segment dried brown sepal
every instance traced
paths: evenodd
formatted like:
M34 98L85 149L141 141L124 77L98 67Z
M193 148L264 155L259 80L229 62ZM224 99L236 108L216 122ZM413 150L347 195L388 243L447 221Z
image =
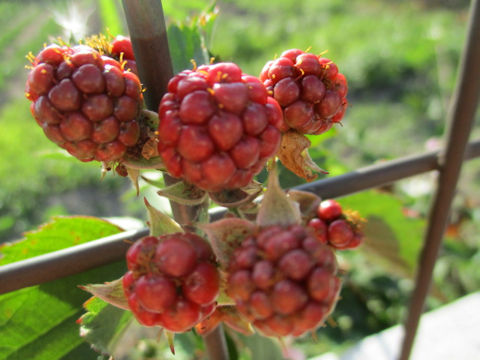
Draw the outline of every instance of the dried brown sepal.
M311 144L310 140L304 135L292 130L291 130L283 134L280 148L277 155L284 166L298 176L308 181L314 181L317 177L316 172L327 174L328 172L322 169L315 164L308 153L308 149Z

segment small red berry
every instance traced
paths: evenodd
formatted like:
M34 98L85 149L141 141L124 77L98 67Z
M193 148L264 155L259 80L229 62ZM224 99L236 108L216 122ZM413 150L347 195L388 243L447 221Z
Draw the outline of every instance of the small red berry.
M341 217L343 211L341 206L337 201L330 199L321 202L317 210L317 216L321 219L325 221L330 222L340 217Z

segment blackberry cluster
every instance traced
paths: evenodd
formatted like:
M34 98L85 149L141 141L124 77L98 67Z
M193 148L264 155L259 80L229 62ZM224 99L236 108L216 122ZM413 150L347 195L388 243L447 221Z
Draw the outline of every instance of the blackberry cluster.
M158 237L150 236L143 238L130 247L127 253L127 266L129 270L123 277L123 287L130 308L137 320L145 326L160 326L172 332L185 332L214 311L216 307L215 301L219 293L220 277L214 262L214 256L208 243L200 237L191 233L177 233Z
M228 273L227 294L235 300L238 310L249 319L257 329L267 336L284 336L289 335L298 336L321 325L335 305L340 287L340 279L336 276L337 268L335 254L329 247L321 243L309 233L307 228L299 225L293 225L288 227L270 226L262 228L255 234L245 239L239 248L234 251Z
M257 78L243 74L240 68L234 63L217 63L219 64L201 66L195 70L186 70L173 77L168 84L168 91L164 96L159 107L159 151L169 173L174 177L182 178L204 190L213 192L246 186L263 167L266 161L275 154L280 144L281 134L277 127L282 121L282 112L276 101L268 95L264 86Z
M268 62L261 71L260 79L282 108L284 113L284 120L287 126L284 130L293 129L303 134L320 134L330 129L333 124L341 121L347 106L346 96L348 89L345 76L338 72L338 67L329 59L296 49L291 49L282 53L278 59Z
M317 210L317 216L309 221L308 226L314 229L315 236L319 242L330 245L336 249L340 250L356 248L363 242L364 236L362 229L362 222L350 215L345 213L340 204L334 200L326 200L321 202Z
M105 56L85 45L70 47L53 44L45 48L34 58L26 85L26 96L31 102L31 112L49 139L83 162L96 160L109 163L120 160L128 150L136 145L140 135L140 126L136 119L143 103L143 97L140 81L133 72L125 71L123 66L113 58Z

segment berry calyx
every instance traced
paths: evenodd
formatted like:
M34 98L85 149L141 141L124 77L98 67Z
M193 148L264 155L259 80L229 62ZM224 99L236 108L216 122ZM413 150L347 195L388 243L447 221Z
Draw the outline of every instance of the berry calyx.
M213 261L213 254L209 245L205 240L193 233L176 233L162 236L148 236L139 240L131 246L127 252L127 266L129 270L123 277L123 288L131 310L139 322L146 326L161 326L168 330L175 332L183 332L188 330L213 312L216 306L215 301L219 293L220 285L220 277L217 269Z
M329 59L297 49L291 49L282 53L278 59L268 62L261 71L260 78L268 90L278 102L283 110L285 122L288 128L293 129L302 134L320 134L330 129L332 125L341 121L348 103L346 99L348 88L345 76L338 72L338 67Z
M274 99L269 97L263 84L255 77L243 74L240 68L235 63L219 63L211 65L205 65L195 69L183 71L171 79L168 85L168 91L164 96L159 107L158 149L168 171L173 177L182 178L204 190L212 192L245 187L262 168L266 161L275 154L280 144L281 135L278 127L282 120L282 112L275 110L278 105Z

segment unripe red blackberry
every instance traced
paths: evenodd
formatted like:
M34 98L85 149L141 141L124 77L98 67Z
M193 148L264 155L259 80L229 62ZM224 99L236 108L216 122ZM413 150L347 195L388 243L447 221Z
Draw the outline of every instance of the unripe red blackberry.
M339 250L357 248L363 241L363 225L364 221L357 213L350 211L344 211L339 203L335 200L329 199L321 202L316 211L316 216L308 222L308 226L314 230L315 236L319 242L327 244Z
M121 160L126 153L137 144L140 136L140 126L136 119L139 113L143 100L140 81L136 75L131 72L125 71L120 63L99 53L90 47L83 45L73 47L50 45L42 50L35 58L26 85L26 97L32 101L31 108L32 114L49 139L82 161L96 160L108 163Z
M282 108L284 113L284 120L287 126L303 134L320 134L330 129L334 123L340 122L343 117L347 104L346 96L348 88L345 76L338 72L337 66L329 59L296 49L284 51L278 59L268 62L264 67L260 75L260 79Z
M282 115L275 100L269 97L263 85L257 78L243 74L240 68L232 63L217 63L219 64L201 66L195 70L186 70L173 77L168 84L168 91L164 96L159 107L159 152L169 173L175 177L182 178L204 190L216 192L221 190L245 187L261 169L267 160L276 153L280 143L280 132L277 128L282 121Z
M341 282L336 275L337 268L334 253L330 248L316 240L307 228L300 225L268 226L259 229L252 235L243 240L242 244L233 253L228 269L227 294L235 300L238 310L250 320L257 329L268 336L282 336L291 335L298 336L321 325L335 305Z
M123 277L123 287L131 310L140 323L147 326L161 326L168 330L175 332L185 332L214 311L220 285L220 277L213 260L213 253L208 243L196 234L190 233L177 233L157 237L153 236L144 237L131 246L127 253L127 266L129 270Z
M132 45L130 38L122 35L117 35L111 42L111 46L110 55L116 59L120 61L125 61L125 68L130 70L134 73L138 75L137 67Z

